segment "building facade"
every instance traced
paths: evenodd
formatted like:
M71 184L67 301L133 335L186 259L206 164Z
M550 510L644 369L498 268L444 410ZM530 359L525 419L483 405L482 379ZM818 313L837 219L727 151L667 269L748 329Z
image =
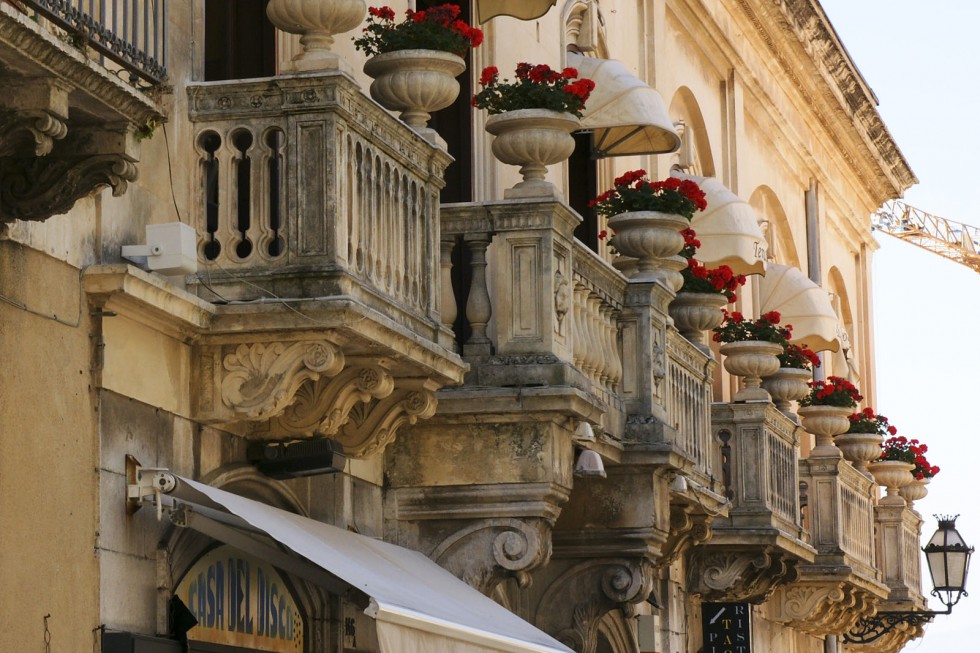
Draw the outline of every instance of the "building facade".
M416 130L371 99L363 56L352 45L366 14L362 0L21 2L0 1L0 358L0 580L0 650L103 651L543 651L695 653L699 651L894 652L923 631L902 626L869 644L848 643L847 634L875 611L924 609L918 555L922 519L911 505L882 502L873 478L804 432L791 405L735 400L739 381L722 368L718 348L676 327L670 283L639 277L598 235L607 228L585 204L626 170L694 176L711 191L701 237L751 276L736 307L747 314L797 310L799 334L826 350L821 374L849 377L875 405L870 213L917 181L876 111L876 100L815 0L475 1L461 11L484 29L485 41L468 55L460 99ZM549 193L514 193L518 170L494 160L485 115L468 105L484 65L510 71L521 61L593 71L602 105L588 108L573 157L548 168ZM788 294L815 296L816 318L792 304ZM587 474L581 463L598 455L606 475Z

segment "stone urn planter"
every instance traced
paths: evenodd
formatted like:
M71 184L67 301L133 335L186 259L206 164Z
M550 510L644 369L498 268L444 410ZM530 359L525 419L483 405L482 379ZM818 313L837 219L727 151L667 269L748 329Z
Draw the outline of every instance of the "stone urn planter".
M548 166L565 160L574 152L575 143L571 133L580 127L580 120L572 114L542 109L523 109L490 115L484 129L495 137L491 145L492 153L502 163L519 166L523 180L504 193L505 199L532 197L558 198L559 192L553 184L545 180Z
M431 113L450 106L460 93L460 85L456 78L465 71L465 62L460 56L443 51L419 49L409 49L377 54L364 63L364 73L374 79L370 87L370 96L387 109L400 112L401 120L417 131L426 129Z
M853 407L814 405L799 408L798 413L803 429L814 435L816 440L815 446L810 455L814 457L842 457L842 451L834 444L834 436L846 433L850 426L850 421L847 417L855 411Z
M844 458L850 462L857 469L868 474L867 464L880 456L883 437L876 433L845 433L834 437L834 443L842 452Z
M906 501L910 508L914 502L925 498L928 494L928 490L927 486L930 482L930 478L916 479L913 476L913 482L907 485L899 487L899 493Z
M914 468L914 464L893 460L877 460L868 464L868 468L877 483L886 488L886 496L879 501L881 505L906 505L906 501L899 493L900 488L911 485L915 480L911 473Z
M729 373L743 378L743 388L733 397L733 401L771 401L771 395L761 387L762 377L772 375L780 369L780 364L777 356L783 352L783 345L766 341L739 341L723 344L719 350L724 357L723 365Z
M366 14L366 3L362 0L270 0L266 9L267 16L276 27L285 32L301 35L300 42L304 51L295 56L292 63L298 71L349 69L340 56L331 51L335 35L352 30L362 23Z
M706 332L722 324L723 316L721 310L728 302L727 296L716 293L698 293L680 292L670 304L668 310L670 317L674 320L674 324L683 336L703 351L709 352L706 336Z
M654 211L632 211L611 216L607 222L608 227L616 233L609 242L620 254L637 259L635 272L629 280L640 282L660 282L673 292L679 291L684 282L680 271L687 267L687 261L679 254L684 245L684 238L680 232L691 224L684 216Z
M762 388L769 392L776 407L785 414L793 415L791 402L800 400L809 392L808 382L812 379L812 371L798 368L781 367L774 374L764 377L762 381Z

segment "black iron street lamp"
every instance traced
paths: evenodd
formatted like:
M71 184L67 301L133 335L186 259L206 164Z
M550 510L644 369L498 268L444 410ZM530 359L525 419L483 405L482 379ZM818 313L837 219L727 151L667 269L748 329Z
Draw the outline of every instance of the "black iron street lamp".
M967 545L955 527L956 516L937 517L939 528L923 549L926 557L934 588L931 593L948 608L944 611L881 611L870 617L862 619L843 637L847 643L862 644L873 642L899 625L918 626L932 621L935 616L950 614L953 606L964 596L968 595L965 589L970 558L974 548Z

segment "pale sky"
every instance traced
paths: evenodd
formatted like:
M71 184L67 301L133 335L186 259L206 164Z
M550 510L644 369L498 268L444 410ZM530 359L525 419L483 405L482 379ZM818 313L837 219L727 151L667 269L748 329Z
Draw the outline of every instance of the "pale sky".
M929 496L915 505L924 518L922 544L938 528L933 514L960 514L957 526L967 543L980 549L980 508L975 480L980 479L980 426L971 418L980 407L980 350L972 339L980 330L980 273L882 233L876 236L881 248L874 256L873 281L877 366L878 412L887 416L903 436L918 438L929 445L928 460L942 469L929 486ZM821 0L823 7L864 78L878 97L881 116L921 182L906 192L906 203L951 220L980 227L980 32L980 4L969 0ZM925 637L908 644L904 651L923 653L980 652L976 626L980 621L980 555L975 555L969 588L976 595L962 599L950 616L939 616L927 629ZM927 596L933 586L923 559L923 591ZM944 607L934 599L930 606L936 611Z

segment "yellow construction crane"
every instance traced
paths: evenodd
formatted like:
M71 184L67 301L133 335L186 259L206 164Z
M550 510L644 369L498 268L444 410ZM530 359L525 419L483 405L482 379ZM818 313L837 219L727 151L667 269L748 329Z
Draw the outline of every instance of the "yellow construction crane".
M980 274L980 229L975 227L933 215L899 201L889 201L872 216L872 227L970 268Z

